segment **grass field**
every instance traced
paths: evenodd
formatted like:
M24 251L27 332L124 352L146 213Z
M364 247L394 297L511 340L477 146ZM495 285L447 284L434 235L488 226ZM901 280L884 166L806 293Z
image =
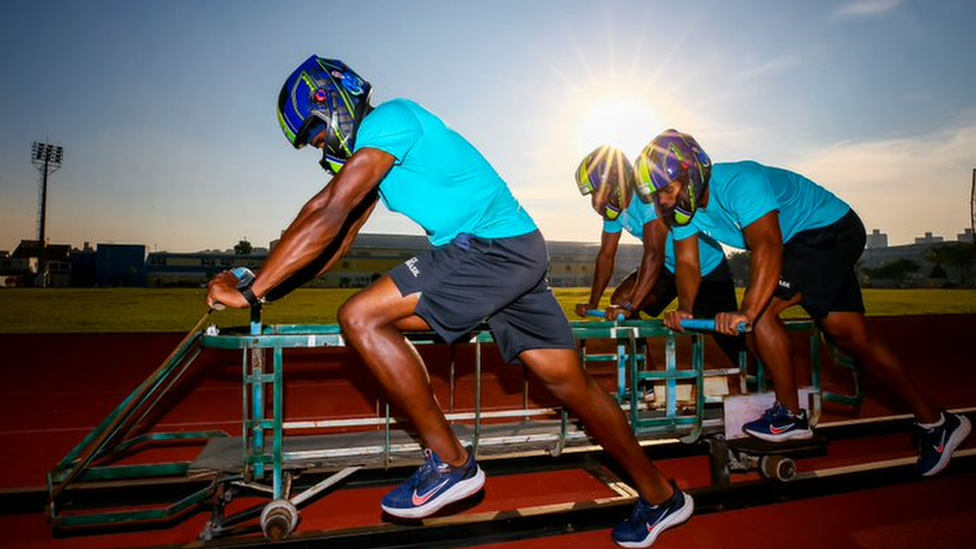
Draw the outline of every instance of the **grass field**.
M206 310L203 289L127 289L0 289L0 333L181 332L190 329ZM976 314L976 290L864 290L864 296L869 315L888 316L931 314ZM265 324L335 324L337 307L358 290L328 289L300 289L279 302L265 306L264 319ZM571 320L579 320L573 312L575 304L588 300L589 288L556 288L556 295ZM213 321L220 326L240 326L248 324L248 312L229 310L213 314ZM802 318L805 314L798 308L787 313L791 318Z

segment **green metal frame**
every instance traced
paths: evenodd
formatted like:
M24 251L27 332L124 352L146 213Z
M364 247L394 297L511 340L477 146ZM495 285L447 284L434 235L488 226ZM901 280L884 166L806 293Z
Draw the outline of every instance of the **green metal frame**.
M309 492L292 497L286 468L299 460L285 452L285 433L302 429L284 419L284 350L345 346L340 327L332 325L261 325L259 310L253 314L250 333L228 331L219 335L194 334L150 377L55 467L48 477L51 524L60 528L170 520L214 496L221 482L269 483L271 499L289 498L304 501L311 497ZM143 465L112 465L113 461L145 445L165 441L196 441L229 436L221 432L139 434L139 429L166 392L172 389L203 349L239 350L242 357L242 473L215 479L209 488L194 491L171 505L150 509L63 513L57 504L63 490L78 483L186 477L190 463L178 462ZM704 395L704 380L709 377L746 377L744 355L737 368L706 370L703 334L680 335L667 329L660 321L624 321L620 322L572 322L584 368L588 363L614 362L618 384L614 396L627 413L633 432L643 439L680 437L683 442L695 442L703 434L707 404L715 404ZM447 419L473 421L473 443L476 454L483 439L483 423L492 413L482 412L482 346L494 343L490 330L482 329L473 334L476 387L474 414L454 414L453 403ZM559 454L567 447L572 425L571 415L562 408L533 410L528 408L528 377L524 376L523 407L502 416L524 421L534 415L558 413L561 428L551 453ZM381 417L364 420L384 430L383 465L393 461L392 439L397 423L387 403ZM810 330L814 388L820 390L820 334L810 322L788 322L790 331ZM648 371L648 340L664 341L666 362L664 371ZM646 385L662 383L666 391L664 410L653 410L645 403ZM677 341L689 337L693 359L689 369L677 368ZM677 397L678 386L689 383L695 386L693 411L681 411ZM855 379L855 395L824 394L826 400L856 405L861 399L856 366L849 364ZM614 340L617 346L614 353L589 353L588 340ZM756 376L750 378L761 391L765 389L765 373L760 363ZM452 354L451 377L452 388L454 367ZM336 478L352 474L343 470Z
M683 441L692 442L701 436L706 402L703 387L705 376L740 376L739 368L706 371L704 361L704 340L701 334L692 334L692 367L687 370L679 370L676 355L677 338L686 337L668 330L660 321L627 321L623 322L587 322L573 323L574 334L580 343L581 362L615 362L618 374L617 401L628 410L629 418L634 434L643 437L684 435ZM284 470L295 461L283 451L285 433L301 429L288 424L282 416L284 407L284 350L292 349L343 346L342 334L337 326L305 325L277 325L264 327L260 335L226 333L216 336L204 336L202 344L208 348L242 350L244 358L242 364L244 422L242 430L245 476L259 481L270 477L272 498L290 497L283 487ZM471 340L475 345L475 410L473 414L473 448L478 453L482 440L483 422L481 380L483 345L495 343L491 333L486 329L477 331ZM664 414L650 414L642 401L641 385L664 381L667 396ZM649 337L666 339L668 361L664 371L646 371L646 342ZM383 459L385 466L392 462L391 439L396 422L388 405L374 424L381 425L385 432ZM676 391L681 382L691 382L696 386L694 412L680 413ZM587 339L608 339L617 341L617 352L612 354L589 354L586 349ZM558 409L561 427L553 452L557 454L565 448L572 418L564 409ZM524 419L529 416L526 387L523 399ZM269 370L263 359L269 349L273 356ZM270 394L271 417L265 417ZM448 414L450 420L455 420L454 414Z
M629 409L629 419L634 435L672 435L685 433L684 442L694 442L702 434L705 408L704 378L712 375L739 376L739 369L724 370L720 373L705 371L703 337L699 334L691 334L692 346L692 364L689 370L679 370L677 362L677 338L683 337L668 329L659 321L625 321L621 322L595 322L574 324L574 332L581 343L581 357L584 363L613 361L617 363L618 381L616 396L619 403ZM665 394L664 416L647 414L643 400L646 392L641 389L646 383L664 382ZM666 347L665 371L650 371L646 369L648 351L646 341L651 338L664 338ZM682 414L678 408L677 391L681 381L689 381L695 384L695 405L693 414ZM610 339L618 341L616 354L590 354L586 352L586 339Z
M68 512L60 507L65 491L82 483L131 481L170 478L185 479L191 463L184 461L137 465L114 464L124 457L156 443L177 441L192 442L227 436L225 432L211 431L169 433L140 433L144 423L155 407L176 384L202 351L200 333L184 340L167 361L150 376L71 451L64 457L47 476L49 498L48 507L50 523L56 528L69 528L113 524L139 523L149 521L163 521L174 518L209 497L209 489L198 490L172 505L137 511L97 511L92 513Z
M845 354L832 344L823 332L812 320L794 320L784 322L788 332L809 332L811 353L811 382L814 392L814 408L811 412L811 424L815 425L819 418L823 402L830 402L853 407L860 406L864 399L860 383L860 367L852 358ZM848 393L837 393L824 390L821 357L822 350L824 343L828 347L836 364L850 371L852 382L852 391ZM761 360L756 356L757 370L755 375L748 376L746 380L755 385L757 392L765 392L769 389L766 384L765 368Z

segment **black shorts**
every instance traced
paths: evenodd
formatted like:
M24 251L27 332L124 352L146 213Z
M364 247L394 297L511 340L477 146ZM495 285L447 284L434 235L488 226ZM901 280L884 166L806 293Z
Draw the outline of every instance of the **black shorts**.
M716 314L723 312L736 311L738 307L736 297L734 279L727 261L724 258L718 266L702 278L692 311L693 315L697 318L714 318ZM657 282L650 292L654 299L641 310L653 318L659 316L678 295L675 274L662 268Z
M566 316L548 284L548 254L544 238L538 230L528 234L510 238L483 239L464 234L458 236L451 244L439 247L408 260L391 271L390 276L404 296L418 292L422 294L415 312L445 341L453 342L469 335L475 327L487 320L505 362L514 362L523 351L535 349L577 349L576 341Z
M866 236L864 224L852 209L843 217L831 225L798 233L784 245L782 274L774 296L784 300L792 299L798 293L803 295L801 305L815 321L820 322L831 312L865 312L864 306L855 266L865 248Z

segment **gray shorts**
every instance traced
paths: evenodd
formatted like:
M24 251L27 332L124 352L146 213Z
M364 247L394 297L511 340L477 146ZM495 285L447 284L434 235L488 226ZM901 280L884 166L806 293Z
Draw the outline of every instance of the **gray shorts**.
M548 253L544 239L539 231L515 237L495 239L483 239L464 234L458 236L452 243L411 258L391 271L390 275L403 296L418 292L422 294L415 312L445 341L454 342L469 335L474 328L487 321L505 362L514 362L523 351L537 349L576 349L576 342L568 321L548 284Z

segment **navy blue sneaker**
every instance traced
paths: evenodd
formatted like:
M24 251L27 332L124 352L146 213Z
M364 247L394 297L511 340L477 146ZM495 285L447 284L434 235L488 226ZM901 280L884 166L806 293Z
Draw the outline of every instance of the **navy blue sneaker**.
M777 402L771 408L767 409L759 419L746 423L742 428L745 434L770 442L780 442L788 440L805 440L813 438L813 433L810 428L805 409L801 410L800 414L794 414Z
M927 429L916 425L913 438L919 453L917 464L917 472L923 476L931 476L937 474L947 466L955 449L967 438L971 430L971 423L965 416L947 413L942 413L944 420L940 426Z
M446 505L466 498L478 492L484 485L485 475L468 449L468 461L462 467L453 467L441 460L438 455L428 449L424 451L426 460L410 479L384 497L381 506L384 511L398 518L417 519L432 515Z
M675 494L668 503L657 506L651 505L642 498L637 503L630 517L616 526L612 533L612 538L619 546L636 548L649 547L664 530L680 524L687 520L692 514L695 507L691 496L683 492L675 486Z

